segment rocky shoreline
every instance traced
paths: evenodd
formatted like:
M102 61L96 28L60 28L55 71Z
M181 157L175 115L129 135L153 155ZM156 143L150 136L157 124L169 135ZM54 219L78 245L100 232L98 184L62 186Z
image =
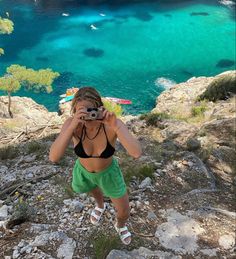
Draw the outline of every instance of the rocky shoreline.
M129 128L142 144L143 155L137 160L130 158L118 142L115 155L118 160L124 175L130 197L131 217L128 224L133 236L133 240L130 246L126 247L121 244L113 226L115 211L111 202L107 199L108 208L99 227L92 226L88 217L94 205L94 200L86 194L74 194L70 187L72 169L76 158L71 146L58 164L52 164L48 159L48 151L66 116L60 116L56 113L50 113L46 109L29 98L12 97L13 111L15 115L13 119L7 118L6 101L5 97L0 97L1 152L0 163L0 236L0 258L106 258L110 259L125 258L236 258L235 235L235 222L236 218L234 192L236 182L235 157L235 94L232 93L223 100L211 101L199 101L198 97L206 90L212 82L223 75L210 78L204 77L191 79L184 83L176 85L162 93L157 99L157 106L151 113L141 116L123 118ZM228 71L222 76L235 75L235 71Z

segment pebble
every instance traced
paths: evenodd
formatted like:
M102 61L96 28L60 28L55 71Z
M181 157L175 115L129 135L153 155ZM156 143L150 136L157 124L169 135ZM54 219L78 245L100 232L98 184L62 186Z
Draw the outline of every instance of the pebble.
M150 179L152 178L148 177L144 179L139 186L139 188L146 188L151 185L152 180Z
M229 249L233 247L234 247L235 243L235 233L233 233L226 235L222 235L219 239L219 245L225 249Z
M110 209L110 213L113 214L115 213L115 210L114 209Z
M153 219L153 221L156 220L157 220L157 216L156 215L153 211L149 211L147 217L148 219L152 221Z
M136 201L135 203L137 208L138 208L138 209L142 207L142 203L140 201Z
M131 208L135 207L135 204L132 200L129 204Z
M0 220L3 220L7 218L8 214L8 206L7 205L3 205L0 209Z

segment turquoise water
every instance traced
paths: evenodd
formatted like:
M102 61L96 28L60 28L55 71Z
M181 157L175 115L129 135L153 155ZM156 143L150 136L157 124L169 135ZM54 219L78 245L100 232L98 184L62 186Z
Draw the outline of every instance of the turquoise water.
M102 95L128 99L132 100L133 104L124 106L126 112L135 114L148 111L154 107L156 98L167 86L156 79L164 78L177 82L182 82L194 76L212 76L227 70L235 69L235 20L233 10L214 1L178 1L178 4L164 4L165 0L152 3L127 4L114 6L105 5L89 6L84 5L51 6L45 8L40 5L40 1L27 4L23 1L2 0L0 4L0 17L7 11L15 24L15 31L10 35L0 35L0 46L5 49L5 55L0 58L0 74L4 74L6 67L12 64L18 64L37 69L49 67L61 74L60 78L53 83L54 90L51 94L20 91L14 95L29 96L52 111L58 110L59 95L65 92L66 87L88 85L96 87ZM62 16L64 12L67 16ZM91 29L92 24L95 29Z

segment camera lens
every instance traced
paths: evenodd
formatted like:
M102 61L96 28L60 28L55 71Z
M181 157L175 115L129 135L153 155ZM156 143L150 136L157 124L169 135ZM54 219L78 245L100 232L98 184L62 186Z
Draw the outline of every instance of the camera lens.
M94 112L95 113L91 113L92 118L93 117L96 117L97 114Z

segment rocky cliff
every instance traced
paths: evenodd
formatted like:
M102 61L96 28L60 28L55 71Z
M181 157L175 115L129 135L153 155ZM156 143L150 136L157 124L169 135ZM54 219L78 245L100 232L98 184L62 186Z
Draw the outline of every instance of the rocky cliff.
M235 71L230 71L221 75L209 78L193 78L184 83L179 84L164 92L157 98L157 105L152 112L141 116L124 118L128 127L142 144L143 154L138 160L130 158L118 142L116 156L121 166L128 189L130 199L131 215L128 225L134 239L129 247L124 247L119 240L113 226L115 211L111 202L107 199L108 206L99 228L90 224L89 214L94 206L94 200L86 194L74 194L70 186L72 169L76 158L70 146L63 159L57 164L53 164L48 161L48 151L66 116L59 116L55 113L49 113L45 109L28 98L13 97L13 120L7 117L6 108L7 102L5 97L0 98L1 149L0 154L0 244L2 248L0 257L9 258L140 258L235 258L235 204L233 191L236 183L235 168L235 98L234 91L225 91L223 98L213 101L198 98L204 93L222 76L235 77Z

